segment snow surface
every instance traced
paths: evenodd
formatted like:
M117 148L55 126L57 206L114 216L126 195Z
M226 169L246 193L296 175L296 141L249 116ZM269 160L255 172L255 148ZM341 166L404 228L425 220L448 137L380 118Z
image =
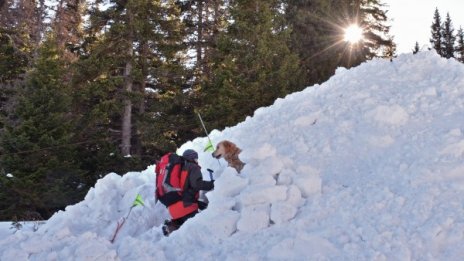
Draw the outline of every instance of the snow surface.
M183 145L179 151L192 148L200 152L199 162L204 168L215 168L215 190L206 194L210 201L209 208L188 221L168 238L163 236L159 227L168 216L165 208L154 200L154 166L149 166L146 171L126 173L123 177L112 172L99 180L83 201L58 212L36 231L21 231L0 240L0 260L282 260L462 260L464 254L464 64L441 58L433 52L422 52L415 55L402 55L392 61L376 59L349 70L340 68L328 82L278 100L271 106L256 110L255 114L236 126L211 132L210 136L214 144L224 139L234 141L244 151L239 155L246 165L240 176L222 160L218 161L202 150L207 143L207 138L198 138ZM146 205L134 207L114 243L110 243L118 221L126 217L137 194L142 196Z

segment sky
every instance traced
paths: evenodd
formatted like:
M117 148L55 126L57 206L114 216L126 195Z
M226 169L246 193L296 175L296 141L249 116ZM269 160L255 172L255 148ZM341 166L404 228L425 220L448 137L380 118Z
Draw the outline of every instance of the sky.
M464 27L464 0L383 0L382 2L389 5L388 17L392 19L391 34L395 36L395 41L397 44L397 49L398 53L406 53L411 52L415 45L416 41L420 44L418 45L425 50L431 45L429 41L431 34L431 25L433 21L433 17L436 7L439 11L443 22L446 17L446 14L449 12L456 33L460 26Z
M209 199L209 207L187 222L167 238L162 235L161 226L168 217L166 209L154 199L154 164L142 171L123 174L109 173L99 180L82 201L56 213L43 224L27 224L18 232L7 223L0 224L0 260L53 260L228 260L462 260L464 253L464 66L453 59L443 59L431 50L414 54L403 54L393 60L375 59L350 69L339 68L334 76L326 82L276 100L273 105L257 109L253 116L236 125L209 133L213 144L225 139L235 142L242 150L239 156L246 164L240 175L223 160L217 160L203 150L209 140L204 136L182 144L179 153L191 148L197 150L205 179L209 177L205 168L214 169L215 189L202 197ZM144 204L132 205L139 194Z

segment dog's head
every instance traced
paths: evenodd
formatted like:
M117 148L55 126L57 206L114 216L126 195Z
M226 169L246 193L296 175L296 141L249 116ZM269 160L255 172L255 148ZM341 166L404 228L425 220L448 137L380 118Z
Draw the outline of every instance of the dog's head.
M234 152L238 150L237 146L233 143L229 141L225 140L220 142L219 142L216 147L216 149L212 154L212 156L218 159L227 155L233 154Z

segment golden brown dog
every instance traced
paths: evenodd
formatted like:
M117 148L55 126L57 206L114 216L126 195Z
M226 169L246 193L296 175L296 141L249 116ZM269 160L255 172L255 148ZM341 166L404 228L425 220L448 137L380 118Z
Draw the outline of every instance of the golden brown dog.
M223 141L219 142L216 147L216 149L212 154L212 156L218 159L222 157L228 162L228 166L232 167L236 169L239 174L241 170L242 170L245 164L239 158L238 156L242 150L239 148L233 143L227 140Z

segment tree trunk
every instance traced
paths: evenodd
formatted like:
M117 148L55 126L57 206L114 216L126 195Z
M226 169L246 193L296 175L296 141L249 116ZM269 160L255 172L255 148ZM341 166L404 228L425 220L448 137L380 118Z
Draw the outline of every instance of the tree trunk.
M140 96L140 100L138 104L138 115L140 116L144 115L146 110L145 107L145 96L146 80L148 76L148 66L147 64L148 60L149 48L147 40L142 40L140 48L141 60L141 72L142 74L140 86L138 91ZM143 152L142 148L141 135L140 131L135 124L134 129L136 134L133 141L135 154L139 157L141 157Z
M132 126L132 103L130 95L132 92L132 87L133 83L131 73L132 75L133 60L132 62L133 54L133 39L134 37L132 27L132 15L131 10L127 10L128 20L128 30L129 30L127 42L127 61L125 65L124 76L125 81L124 84L124 88L126 95L124 102L124 110L122 120L122 133L121 152L123 156L127 156L131 154L131 140L132 132L131 134Z
M139 114L142 115L145 113L145 94L146 82L148 75L148 64L147 66L149 52L149 48L148 44L146 40L143 40L142 44L141 45L141 67L142 79L141 77L140 95L143 97L140 99L139 108Z
M44 23L44 19L46 16L46 9L45 0L39 0L38 3L36 18L37 23L36 24L35 32L34 39L34 45L33 60L32 58L33 63L31 63L31 67L37 61L39 54L39 48L42 37L42 33L45 33L46 29L46 25Z
M202 59L202 55L203 27L203 0L199 0L198 3L198 18L197 37L197 73L201 74L202 70L203 63Z

